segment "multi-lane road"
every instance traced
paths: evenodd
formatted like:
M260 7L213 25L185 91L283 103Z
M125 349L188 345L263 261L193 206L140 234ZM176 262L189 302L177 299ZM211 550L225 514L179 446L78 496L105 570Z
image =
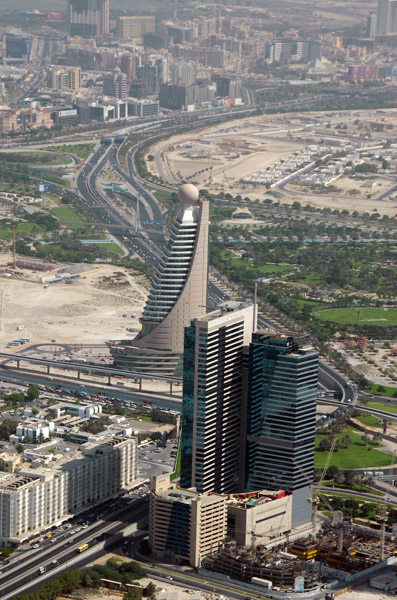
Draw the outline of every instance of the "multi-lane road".
M147 498L138 498L129 504L109 515L109 520L99 520L87 528L80 530L72 535L67 528L62 534L57 536L56 542L52 543L50 538L38 549L24 556L21 551L19 559L13 559L10 564L3 568L0 576L1 598L15 595L18 591L26 585L33 587L43 579L40 575L38 569L42 567L47 575L61 567L68 568L71 560L77 556L77 549L84 544L88 543L91 548L100 543L102 549L104 540L106 551L108 551L106 540L111 544L116 541L119 546L123 531L136 523L137 527L144 528L147 524L148 513ZM115 538L119 533L119 539Z

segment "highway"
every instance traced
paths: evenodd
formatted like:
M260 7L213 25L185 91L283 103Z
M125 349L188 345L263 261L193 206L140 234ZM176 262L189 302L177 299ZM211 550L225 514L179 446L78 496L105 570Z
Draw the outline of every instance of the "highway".
M137 527L143 527L147 524L148 512L148 506L145 499L136 499L131 503L109 515L109 521L101 520L71 536L70 531L66 530L61 537L57 537L56 543L51 543L51 538L46 541L41 549L35 551L25 559L22 553L18 561L12 560L9 565L3 568L0 580L2 598L11 594L14 595L24 586L28 584L30 589L34 584L39 584L42 579L38 572L38 567L46 567L46 572L63 566L62 571L67 570L68 564L76 555L77 548L87 542L92 546L107 539L111 540L115 534L122 534L123 530L137 522Z
M45 385L46 387L61 386L63 390L68 390L75 393L83 391L88 394L100 395L104 398L116 398L120 400L150 404L151 406L171 410L181 410L182 398L165 393L164 394L150 390L136 390L115 386L102 386L94 383L88 380L80 380L76 378L69 378L58 376L50 376L31 371L4 370L0 368L0 379L5 381L16 382L27 382ZM67 396L63 401L67 402Z

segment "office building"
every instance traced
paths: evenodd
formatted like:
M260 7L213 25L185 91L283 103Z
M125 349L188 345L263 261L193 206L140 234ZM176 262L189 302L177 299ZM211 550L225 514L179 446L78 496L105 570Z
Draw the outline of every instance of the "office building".
M157 101L145 99L129 98L128 101L128 116L134 116L140 118L155 116L159 114L159 102Z
M188 102L187 87L183 85L167 84L160 85L159 98L159 103L162 108L166 108L172 110L181 110L186 108Z
M124 53L121 58L121 62L120 67L121 71L126 75L127 80L127 84L130 84L132 80L134 80L136 76L136 62L134 54L130 53Z
M13 34L7 34L5 38L6 46L6 57L9 58L19 59L23 59L29 63L33 41L32 42L32 38L24 36Z
M69 0L69 21L70 35L77 36L97 38L101 38L109 33L109 0Z
M193 42L194 33L192 28L188 26L174 24L170 24L168 27L168 35L172 40L174 44L182 44L185 42Z
M73 515L119 494L125 489L130 488L136 477L136 452L137 444L135 438L129 439L115 437L100 443L86 443L64 455L54 456L50 464L41 466L35 461L31 468L23 468L17 473L0 475L0 543L5 544L16 544L27 540L33 535L41 533L66 520Z
M153 553L156 557L170 560L174 562L188 561L191 566L199 566L202 558L219 550L226 536L227 526L227 496L214 494L201 494L190 490L180 489L170 483L170 475L166 474L152 477L149 510L149 544Z
M116 98L123 99L127 97L127 75L117 68L112 72L103 76L103 92L105 96Z
M182 59L177 59L172 62L170 66L170 78L171 84L175 85L179 85L188 86L194 83L195 79L195 70L194 66L191 62L185 61Z
M229 495L228 508L228 536L236 540L238 546L255 546L265 544L274 538L282 536L291 530L292 516L292 494L282 490L274 491L266 490L255 492Z
M234 303L227 303L220 308L201 317L194 318L185 330L183 374L182 430L181 445L181 487L194 487L200 492L232 493L241 489L239 468L244 444L242 425L244 421L242 413L243 379L243 347L250 343L253 326L253 306Z
M377 33L377 14L376 12L372 12L368 15L367 20L367 36L372 39L376 37Z
M117 33L118 39L122 41L132 39L141 42L146 34L150 34L155 32L155 16L120 16L117 21Z
M242 98L242 87L241 80L237 80L222 76L214 76L214 82L216 85L216 94L222 98Z
M146 86L144 82L138 79L134 79L133 81L132 79L129 89L129 96L130 96L137 99L142 99L146 98L147 95L146 90Z
M245 462L246 468L245 478L247 491L262 489L278 490L282 489L291 491L293 496L293 507L292 528L302 525L311 521L310 488L313 480L314 464L315 421L318 379L318 353L310 346L299 346L296 338L291 334L268 331L253 334L248 353L248 377L247 394L241 411L247 415L247 445Z
M397 34L397 0L378 0L377 17L377 36Z
M110 347L116 367L147 372L168 373L182 372L181 358L184 350L184 328L192 318L205 312L207 301L208 267L209 201L200 198L197 188L189 183L180 187L178 195L182 206L173 224L167 249L160 259L152 287L141 319L142 330L135 340L129 340L111 343Z

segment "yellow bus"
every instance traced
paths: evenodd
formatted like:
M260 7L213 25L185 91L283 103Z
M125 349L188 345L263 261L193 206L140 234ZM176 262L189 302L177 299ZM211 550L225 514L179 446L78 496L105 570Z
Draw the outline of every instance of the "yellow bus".
M89 548L89 544L87 543L77 548L77 552L80 553L84 552L85 551Z

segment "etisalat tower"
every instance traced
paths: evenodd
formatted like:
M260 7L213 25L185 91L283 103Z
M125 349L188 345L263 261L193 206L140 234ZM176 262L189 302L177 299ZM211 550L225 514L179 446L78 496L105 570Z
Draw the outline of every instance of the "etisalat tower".
M199 190L193 184L185 184L180 187L178 195L182 205L173 224L167 248L160 260L154 280L141 320L142 330L134 340L117 341L109 345L116 367L143 373L152 373L168 375L182 374L182 357L184 349L184 329L192 319L205 313L207 304L208 271L209 215L209 201L199 198Z

